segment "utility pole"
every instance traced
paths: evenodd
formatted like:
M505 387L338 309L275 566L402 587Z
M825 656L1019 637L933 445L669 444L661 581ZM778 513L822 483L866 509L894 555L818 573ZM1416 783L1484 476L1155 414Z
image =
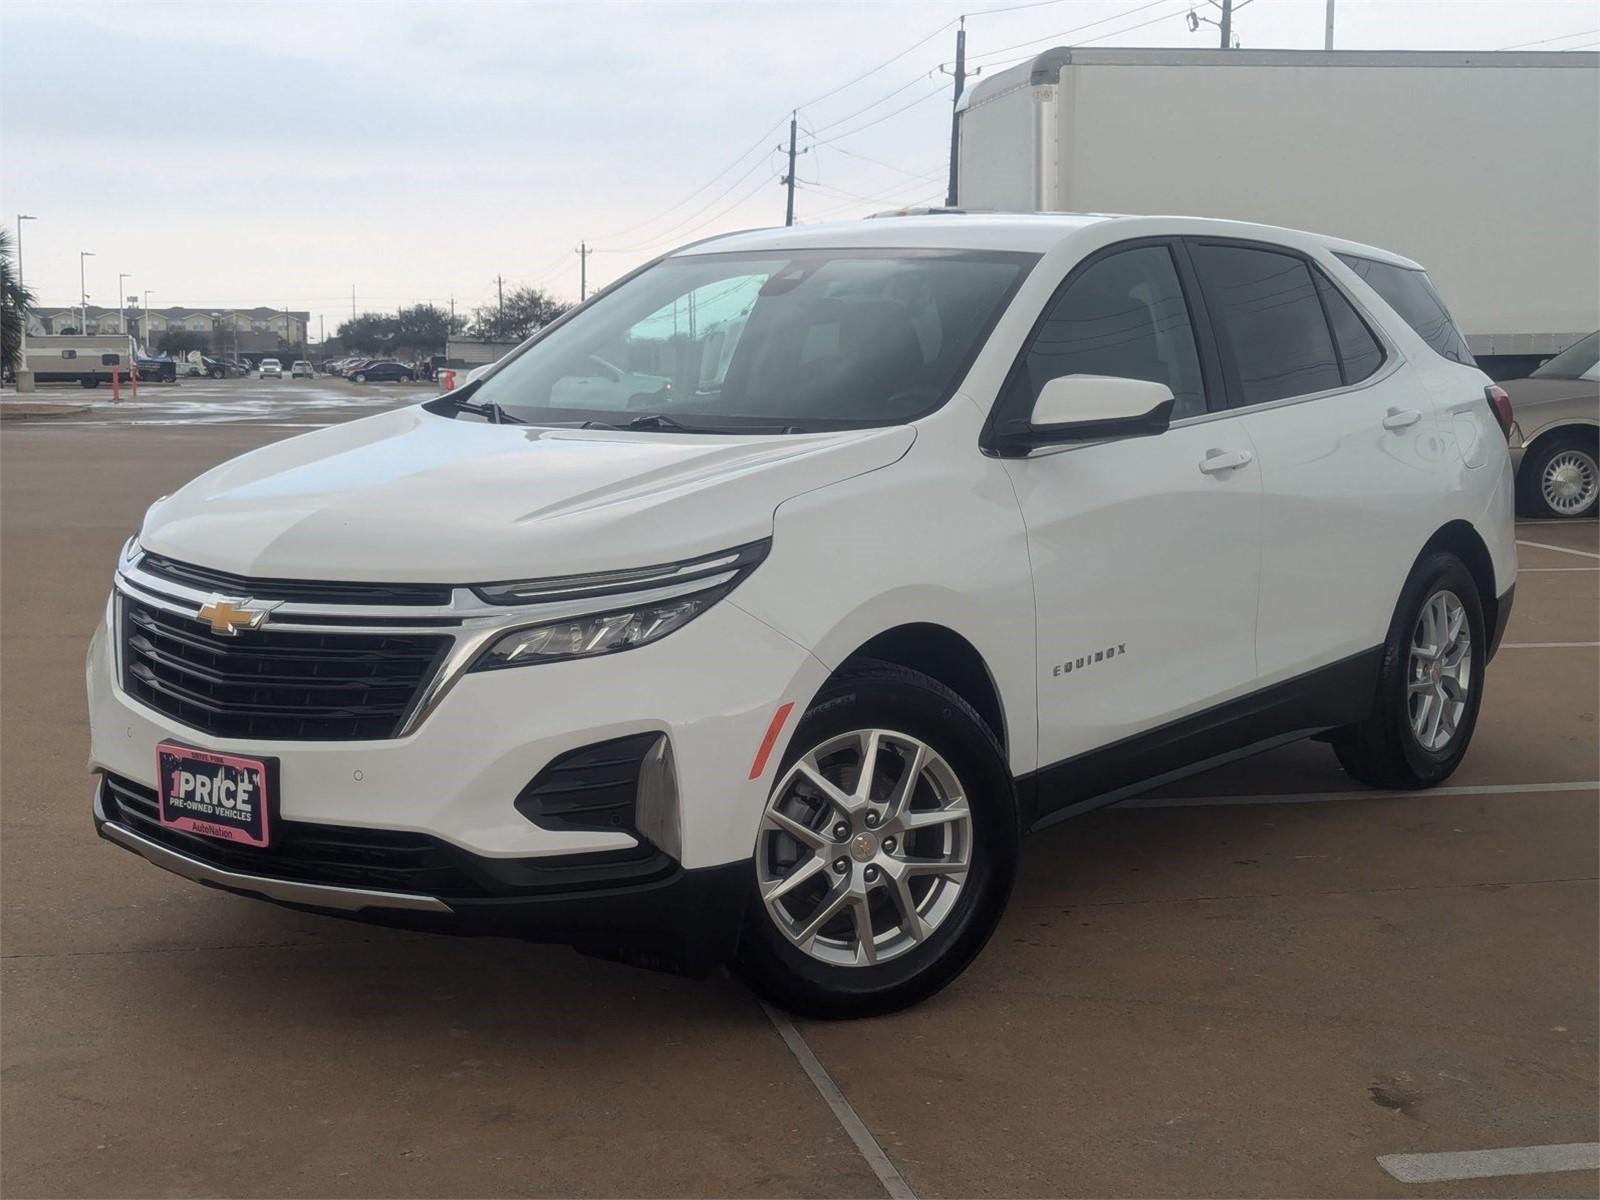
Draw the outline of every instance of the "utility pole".
M789 129L788 158L788 172L782 179L787 188L785 226L792 226L794 222L795 173L797 132L797 111L792 112Z
M954 73L954 92L952 108L948 187L946 201L947 207L955 207L958 202L957 174L959 142L959 104L963 94L965 77L965 32L963 15L956 37L956 51Z
M319 344L325 343L325 322L324 320L325 314L319 313Z
M16 251L17 279L19 285L25 283L22 266L22 237L23 231L22 222L38 219L34 216L23 214L17 214L17 247Z
M1226 50L1230 48L1231 42L1231 24L1233 4L1233 0L1220 0L1221 17L1219 22L1220 30L1220 48Z
M16 250L17 280L19 288L24 284L24 279L22 267L23 222L38 219L34 216L18 213L17 218ZM19 346L25 351L28 328L26 318L19 313ZM22 360L22 366L26 367L25 354Z
M123 281L130 276L126 273L119 273L117 294L119 303L120 331L123 335L127 335L127 307Z
M497 274L497 322L503 323L504 314L503 309L503 277Z
M352 283L351 290L351 316L353 322L356 318L356 286Z
M1331 51L1334 47L1334 20L1335 0L1326 0L1325 17L1325 34L1324 47L1325 51Z
M86 332L87 322L87 302L88 294L86 288L85 261L86 257L95 256L93 252L80 251L80 325L79 330L80 336Z
M144 319L142 331L147 347L151 345L150 332L150 320L149 297L154 289L145 289L143 293L144 307Z
M580 258L580 303L585 302L587 293L586 286L586 258L592 251L587 247L586 242L581 242L577 252Z

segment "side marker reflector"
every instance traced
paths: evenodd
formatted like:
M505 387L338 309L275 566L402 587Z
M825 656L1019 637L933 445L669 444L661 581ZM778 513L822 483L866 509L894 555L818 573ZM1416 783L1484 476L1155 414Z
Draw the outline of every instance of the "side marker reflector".
M787 702L777 709L766 731L753 762L748 778L752 780L759 779L764 772L769 756L786 721L793 707L793 702Z

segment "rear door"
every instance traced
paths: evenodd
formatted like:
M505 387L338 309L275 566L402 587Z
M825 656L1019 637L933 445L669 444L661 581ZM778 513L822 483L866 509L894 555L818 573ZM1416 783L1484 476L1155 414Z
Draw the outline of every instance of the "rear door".
M1263 492L1262 567L1255 654L1264 686L1332 667L1326 683L1347 669L1353 686L1364 686L1363 654L1381 645L1409 567L1435 527L1441 444L1434 401L1380 330L1312 258L1276 244L1192 238L1189 247L1216 331L1229 397L1259 455Z
M1215 357L1180 246L1174 239L1114 244L1091 257L1065 277L1024 347L1000 401L1000 415L1027 414L1046 381L1072 373L1115 376L1165 383L1177 397L1172 426L1160 435L1050 447L1006 462L1025 519L1035 590L1040 761L1047 767L1144 734L1251 689L1255 681L1254 634L1257 602L1261 483L1248 433L1239 415L1227 409ZM1072 784L1092 795L1158 772L1147 755L1107 751L1107 766ZM1052 808L1082 797L1041 797Z

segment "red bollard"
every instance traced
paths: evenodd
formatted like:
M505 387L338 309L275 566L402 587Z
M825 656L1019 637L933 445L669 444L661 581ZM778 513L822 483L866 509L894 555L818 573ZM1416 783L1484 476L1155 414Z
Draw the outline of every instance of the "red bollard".
M136 402L138 395L138 372L136 364L130 373L130 382L132 397Z
M455 390L455 371L452 369L444 369L440 371L439 376L443 384L443 391L447 392Z
M115 403L120 401L120 368L114 366L111 373L112 391L112 401Z

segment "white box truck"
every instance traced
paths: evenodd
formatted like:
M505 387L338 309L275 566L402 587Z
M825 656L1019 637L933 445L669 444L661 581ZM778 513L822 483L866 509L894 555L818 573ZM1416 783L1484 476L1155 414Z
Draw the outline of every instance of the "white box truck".
M1485 367L1505 378L1600 327L1600 56L1593 52L1406 52L1056 48L977 83L960 103L957 200L960 208L1196 215L1264 222L1339 236L1397 251L1425 265Z

